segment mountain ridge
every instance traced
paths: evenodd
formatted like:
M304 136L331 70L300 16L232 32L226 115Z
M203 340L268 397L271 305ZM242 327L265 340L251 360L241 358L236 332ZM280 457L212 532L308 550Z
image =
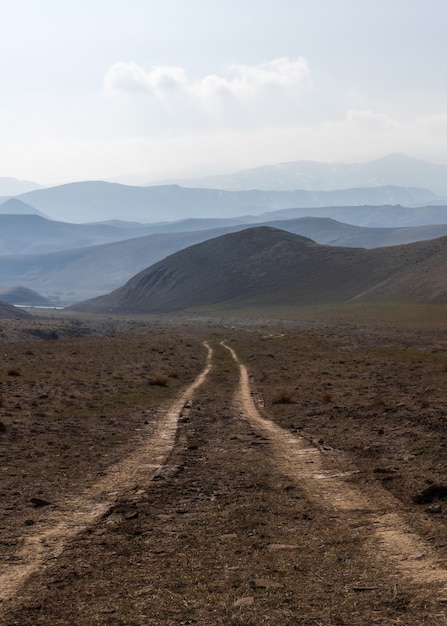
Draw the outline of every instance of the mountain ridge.
M447 165L435 164L400 153L392 153L380 158L365 162L356 163L322 162L307 160L290 161L265 165L237 171L230 174L161 181L157 184L179 184L186 187L208 187L226 190L259 189L266 190L297 190L320 191L337 190L360 187L390 186L417 187L429 189L435 193L447 196Z
M152 222L167 221L194 218L239 217L245 215L259 215L268 211L301 207L308 209L332 206L346 206L399 204L407 206L415 206L442 203L442 197L428 190L411 187L400 187L391 185L383 187L357 188L329 191L308 191L304 190L286 191L256 190L226 191L215 189L189 188L172 185L136 187L98 181L77 182L28 192L16 198L30 205L52 219L77 223L88 223L114 219L141 222Z

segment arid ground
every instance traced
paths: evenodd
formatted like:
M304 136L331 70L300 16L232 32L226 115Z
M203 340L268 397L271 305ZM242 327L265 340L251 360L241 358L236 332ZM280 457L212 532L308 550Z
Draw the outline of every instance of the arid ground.
M400 324L398 315L391 321L302 321L169 320L79 317L62 314L0 323L0 518L0 623L5 626L94 626L197 625L286 626L447 625L447 502L447 339L447 323Z

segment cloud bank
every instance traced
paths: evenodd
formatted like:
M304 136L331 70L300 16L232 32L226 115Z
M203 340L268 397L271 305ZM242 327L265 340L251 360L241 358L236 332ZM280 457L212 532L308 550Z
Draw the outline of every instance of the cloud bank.
M173 66L159 66L146 70L134 63L119 62L110 67L104 77L103 85L105 93L112 98L127 98L129 107L133 103L134 113L152 115L156 123L174 123L177 128L214 124L221 127L236 128L242 125L271 124L280 126L296 118L297 113L303 115L303 105L314 88L308 61L304 58L292 59L281 57L256 65L230 65L220 74L209 74L196 79L190 78L184 68Z

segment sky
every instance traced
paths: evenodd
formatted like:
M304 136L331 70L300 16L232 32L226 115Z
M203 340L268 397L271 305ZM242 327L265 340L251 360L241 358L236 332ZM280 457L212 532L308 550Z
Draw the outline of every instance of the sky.
M46 185L82 180L117 180L142 184L167 179L227 173L261 165L305 159L327 162L361 162L399 152L436 163L447 163L447 36L447 4L446 0L193 0L0 0L0 176L36 181Z

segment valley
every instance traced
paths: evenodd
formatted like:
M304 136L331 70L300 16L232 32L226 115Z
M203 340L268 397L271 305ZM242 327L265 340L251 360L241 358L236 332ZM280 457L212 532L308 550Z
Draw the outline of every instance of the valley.
M1 373L0 450L2 509L1 620L5 626L75 624L142 625L151 624L323 624L441 625L447 623L447 554L445 546L446 517L443 504L446 465L445 388L447 365L447 330L443 313L428 307L418 319L405 307L370 311L371 317L355 308L337 318L315 309L292 320L126 316L88 316L63 312L1 322L1 341L4 354ZM429 485L438 486L431 496L421 496Z

